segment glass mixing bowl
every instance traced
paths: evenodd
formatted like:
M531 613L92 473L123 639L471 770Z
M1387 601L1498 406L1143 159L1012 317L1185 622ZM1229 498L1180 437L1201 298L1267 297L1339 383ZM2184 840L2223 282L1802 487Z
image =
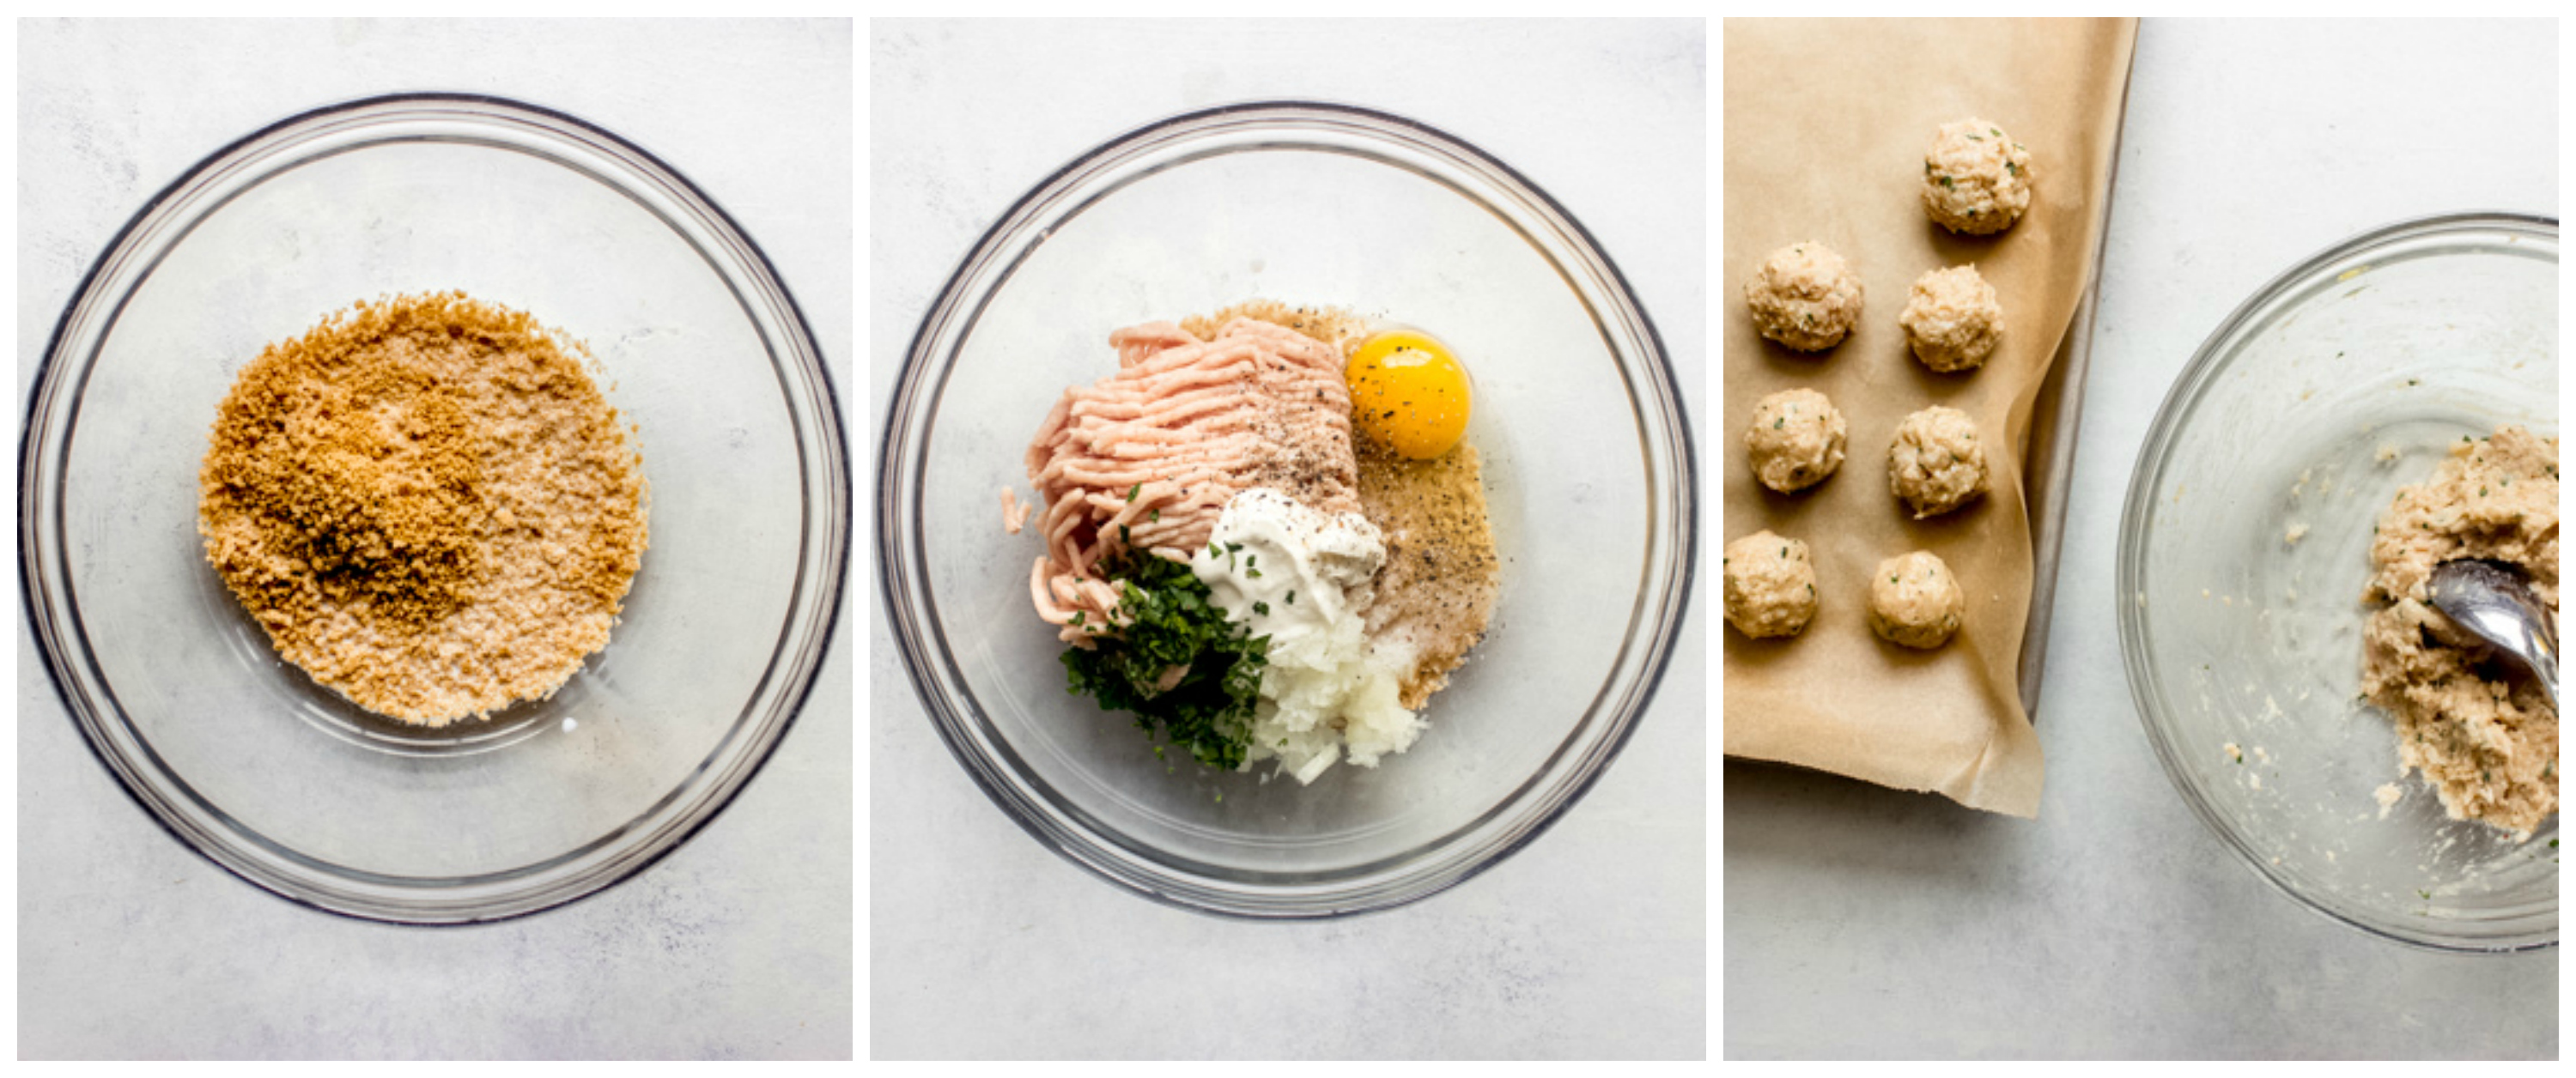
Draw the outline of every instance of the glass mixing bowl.
M170 833L228 870L293 901L348 915L428 925L495 920L571 902L639 871L712 819L768 758L805 698L833 627L848 549L847 454L831 389L803 317L758 248L684 176L616 135L543 108L480 96L404 95L328 107L283 121L216 152L152 200L109 245L61 318L34 392L21 463L20 545L29 615L57 689L99 759ZM650 545L611 641L554 697L433 731L368 715L283 662L205 561L196 528L198 472L218 405L244 362L360 299L452 288L529 313L590 347L596 380L637 436L650 489Z
M2450 447L2508 422L2556 435L2557 229L2553 219L2479 213L2404 222L2358 236L2280 275L2224 321L2187 367L2152 426L2131 481L2121 531L2118 606L2126 669L2151 742L2186 803L2264 878L2314 910L2375 935L2432 948L2487 953L2554 945L2557 931L2557 819L2524 844L2482 824L2449 820L2420 776L2400 780L2392 722L2360 698L2361 632L2372 529L2400 486L2425 481ZM2394 781L2405 793L2384 817L2373 791Z
M1667 660L1690 590L1695 522L1693 462L1680 398L1650 321L1607 258L1566 211L1519 174L1459 139L1401 117L1348 107L1282 102L1210 109L1151 124L1082 156L1022 198L967 256L923 321L892 398L877 491L882 586L904 661L934 723L967 772L1038 841L1108 880L1174 906L1256 918L1325 917L1388 908L1453 886L1532 839L1599 776L1642 714ZM1067 385L1092 383L1117 368L1107 337L1118 326L1214 310L1252 297L1347 308L1438 333L1471 369L1477 398L1468 438L1481 450L1503 580L1491 631L1425 714L1430 728L1410 751L1372 770L1340 765L1312 784L1161 762L1131 720L1069 694L1054 632L1031 612L1028 579L1038 536L1004 534L996 491L1026 485L1025 445Z

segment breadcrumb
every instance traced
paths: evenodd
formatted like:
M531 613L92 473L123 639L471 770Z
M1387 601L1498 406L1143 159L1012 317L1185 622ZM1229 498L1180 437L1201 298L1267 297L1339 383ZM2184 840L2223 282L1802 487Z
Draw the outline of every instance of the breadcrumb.
M590 377L549 331L526 314L447 292L366 301L328 317L301 337L272 344L242 370L221 406L201 473L200 528L208 560L286 659L361 707L404 722L435 727L552 694L606 642L646 549L645 487L638 454Z

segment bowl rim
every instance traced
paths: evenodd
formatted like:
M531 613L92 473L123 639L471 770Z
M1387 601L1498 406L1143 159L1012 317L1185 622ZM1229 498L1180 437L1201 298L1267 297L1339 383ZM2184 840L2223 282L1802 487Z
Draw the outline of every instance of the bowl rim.
M595 122L530 101L482 92L421 90L347 97L290 113L226 142L188 164L131 212L90 261L56 319L32 381L18 444L21 609L55 695L88 751L144 816L185 849L262 892L296 906L351 920L431 928L500 923L562 909L633 879L688 842L726 809L765 767L801 715L840 625L850 558L849 448L828 361L806 315L773 261L740 223L687 174L643 146ZM818 539L825 548L822 562L792 590L781 639L805 638L796 655L776 654L759 683L782 682L765 722L746 726L760 693L689 776L715 775L711 783L684 800L689 781L662 794L638 817L553 859L560 864L638 830L634 825L687 800L677 817L642 833L659 836L641 854L617 853L534 891L444 899L430 891L414 902L287 877L272 862L311 864L314 858L278 845L192 793L211 819L198 821L158 803L109 746L86 692L73 692L65 666L76 658L95 671L97 662L86 645L59 640L45 613L70 596L53 597L44 536L45 473L59 468L71 424L42 424L55 400L67 393L76 407L95 357L71 365L62 353L69 334L94 322L111 328L132 292L95 318L83 310L147 227L160 225L175 199L215 177L215 168L283 134L333 119L404 106L452 107L448 121L520 120L556 139L581 138L624 159L637 182L658 183L724 245L758 295L736 295L738 307L759 306L775 319L787 352L772 359L808 377L801 393L789 390L791 422L814 430L796 446L808 496L799 562L810 559ZM362 884L514 881L538 874L523 866L468 877L397 877L342 868L332 874ZM273 861L263 861L202 836L220 826L266 850ZM633 200L635 194L569 161L530 153ZM186 788L146 741L137 741L152 770ZM720 774L709 768L737 738L746 746ZM187 230L231 203L236 191L197 211ZM810 397L811 416L796 415L792 399ZM66 370L80 373L83 385L62 385Z
M2313 281L2321 271L2391 244L2453 232L2498 231L2557 239L2557 217L2523 212L2470 210L2409 217L2351 234L2277 273L2243 300L2206 336L2161 400L2135 458L2121 513L2114 602L2126 676L2140 722L2168 780L2201 823L2255 875L2301 908L2366 935L2427 951L2458 954L2514 954L2557 947L2555 927L2546 938L2486 945L2465 939L2407 935L2348 917L2300 891L2269 866L2195 789L2162 721L2164 693L2154 680L2145 637L2144 613L2124 598L2141 591L2146 518L2190 402L2224 373L2226 356L2246 326L2285 297Z
M991 801L1035 840L1087 873L1150 901L1204 915L1262 921L1329 919L1382 912L1441 894L1506 860L1546 830L1589 791L1626 743L1656 694L1684 625L1698 568L1697 456L1686 409L1659 331L1611 256L1571 212L1530 178L1464 138L1424 122L1368 106L1297 98L1240 101L1180 112L1126 130L1071 157L1014 200L961 257L916 327L889 399L879 450L876 508L879 595L914 694L953 757ZM923 548L921 521L902 504L903 479L926 467L926 457L907 448L918 398L944 387L954 347L932 355L953 320L973 324L988 298L960 294L967 281L1001 254L1030 218L1070 192L1085 172L1224 120L1325 120L1363 128L1371 138L1412 138L1479 170L1552 226L1601 274L1612 309L1592 311L1596 318L1623 316L1639 353L1636 370L1623 370L1633 403L1661 405L1663 416L1635 416L1648 447L1665 438L1670 450L1669 492L1650 488L1642 585L1657 576L1659 546L1672 587L1659 599L1641 589L1626 650L1643 645L1631 685L1605 684L1592 705L1530 777L1433 844L1455 843L1517 807L1537 807L1537 814L1417 875L1386 875L1392 856L1341 870L1348 882L1331 886L1180 877L1130 837L1075 810L1059 821L1022 809L1003 772L1020 773L1015 752L933 689L958 671L940 625L911 625L911 589L928 583L902 580ZM1588 724L1605 717L1612 727L1569 764L1567 757ZM1573 770L1557 788L1532 799L1531 788L1566 766ZM1068 220L1133 179L1075 203ZM1671 500L1670 523L1654 506L1659 496ZM1150 169L1149 174L1208 156L1194 155ZM1648 454L1649 478L1665 468ZM1633 661L1623 657L1610 666L1614 676ZM1424 175L1457 193L1454 183Z

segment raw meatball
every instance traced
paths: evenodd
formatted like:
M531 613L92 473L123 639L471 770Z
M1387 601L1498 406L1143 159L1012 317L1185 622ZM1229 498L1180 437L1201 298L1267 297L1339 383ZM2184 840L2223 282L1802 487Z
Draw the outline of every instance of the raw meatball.
M1751 639L1798 635L1809 624L1818 607L1813 564L1805 542L1780 537L1766 530L1736 540L1725 547L1723 566L1725 618Z
M1864 297L1861 282L1843 257L1821 244L1810 242L1787 246L1772 253L1744 289L1755 326L1763 336L1799 351L1820 351L1837 345L1858 322Z
M1889 452L1889 479L1892 493L1907 503L1917 520L1953 511L1986 492L1988 484L1987 461L1973 421L1958 409L1935 406L1908 415L1898 427Z
M1949 372L1980 367L1993 351L2003 330L2003 312L1996 292L1972 264L1926 272L1911 287L1909 301L1899 319L1915 356L1935 372Z
M1880 637L1906 647L1928 649L1942 646L1959 627L1964 608L1964 593L1944 562L1935 554L1919 550L1881 561L1872 580L1869 623Z
M1980 236L2000 232L2014 224L2031 203L2033 175L2029 152L1994 124L1979 118L1943 124L1926 156L1923 199L1929 218L1954 232Z
M1774 393L1759 401L1745 437L1750 462L1757 479L1772 490L1788 494L1820 482L1835 472L1845 457L1846 420L1823 393L1801 387Z

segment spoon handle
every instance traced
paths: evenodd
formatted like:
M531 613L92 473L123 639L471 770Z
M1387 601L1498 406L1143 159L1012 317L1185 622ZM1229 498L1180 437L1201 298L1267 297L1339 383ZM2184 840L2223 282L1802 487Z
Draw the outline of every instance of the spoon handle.
M2559 701L2557 639L2554 614L2545 607L2540 610L2542 630L2533 644L2535 654L2530 665L2536 678L2547 693L2554 713L2560 711Z

